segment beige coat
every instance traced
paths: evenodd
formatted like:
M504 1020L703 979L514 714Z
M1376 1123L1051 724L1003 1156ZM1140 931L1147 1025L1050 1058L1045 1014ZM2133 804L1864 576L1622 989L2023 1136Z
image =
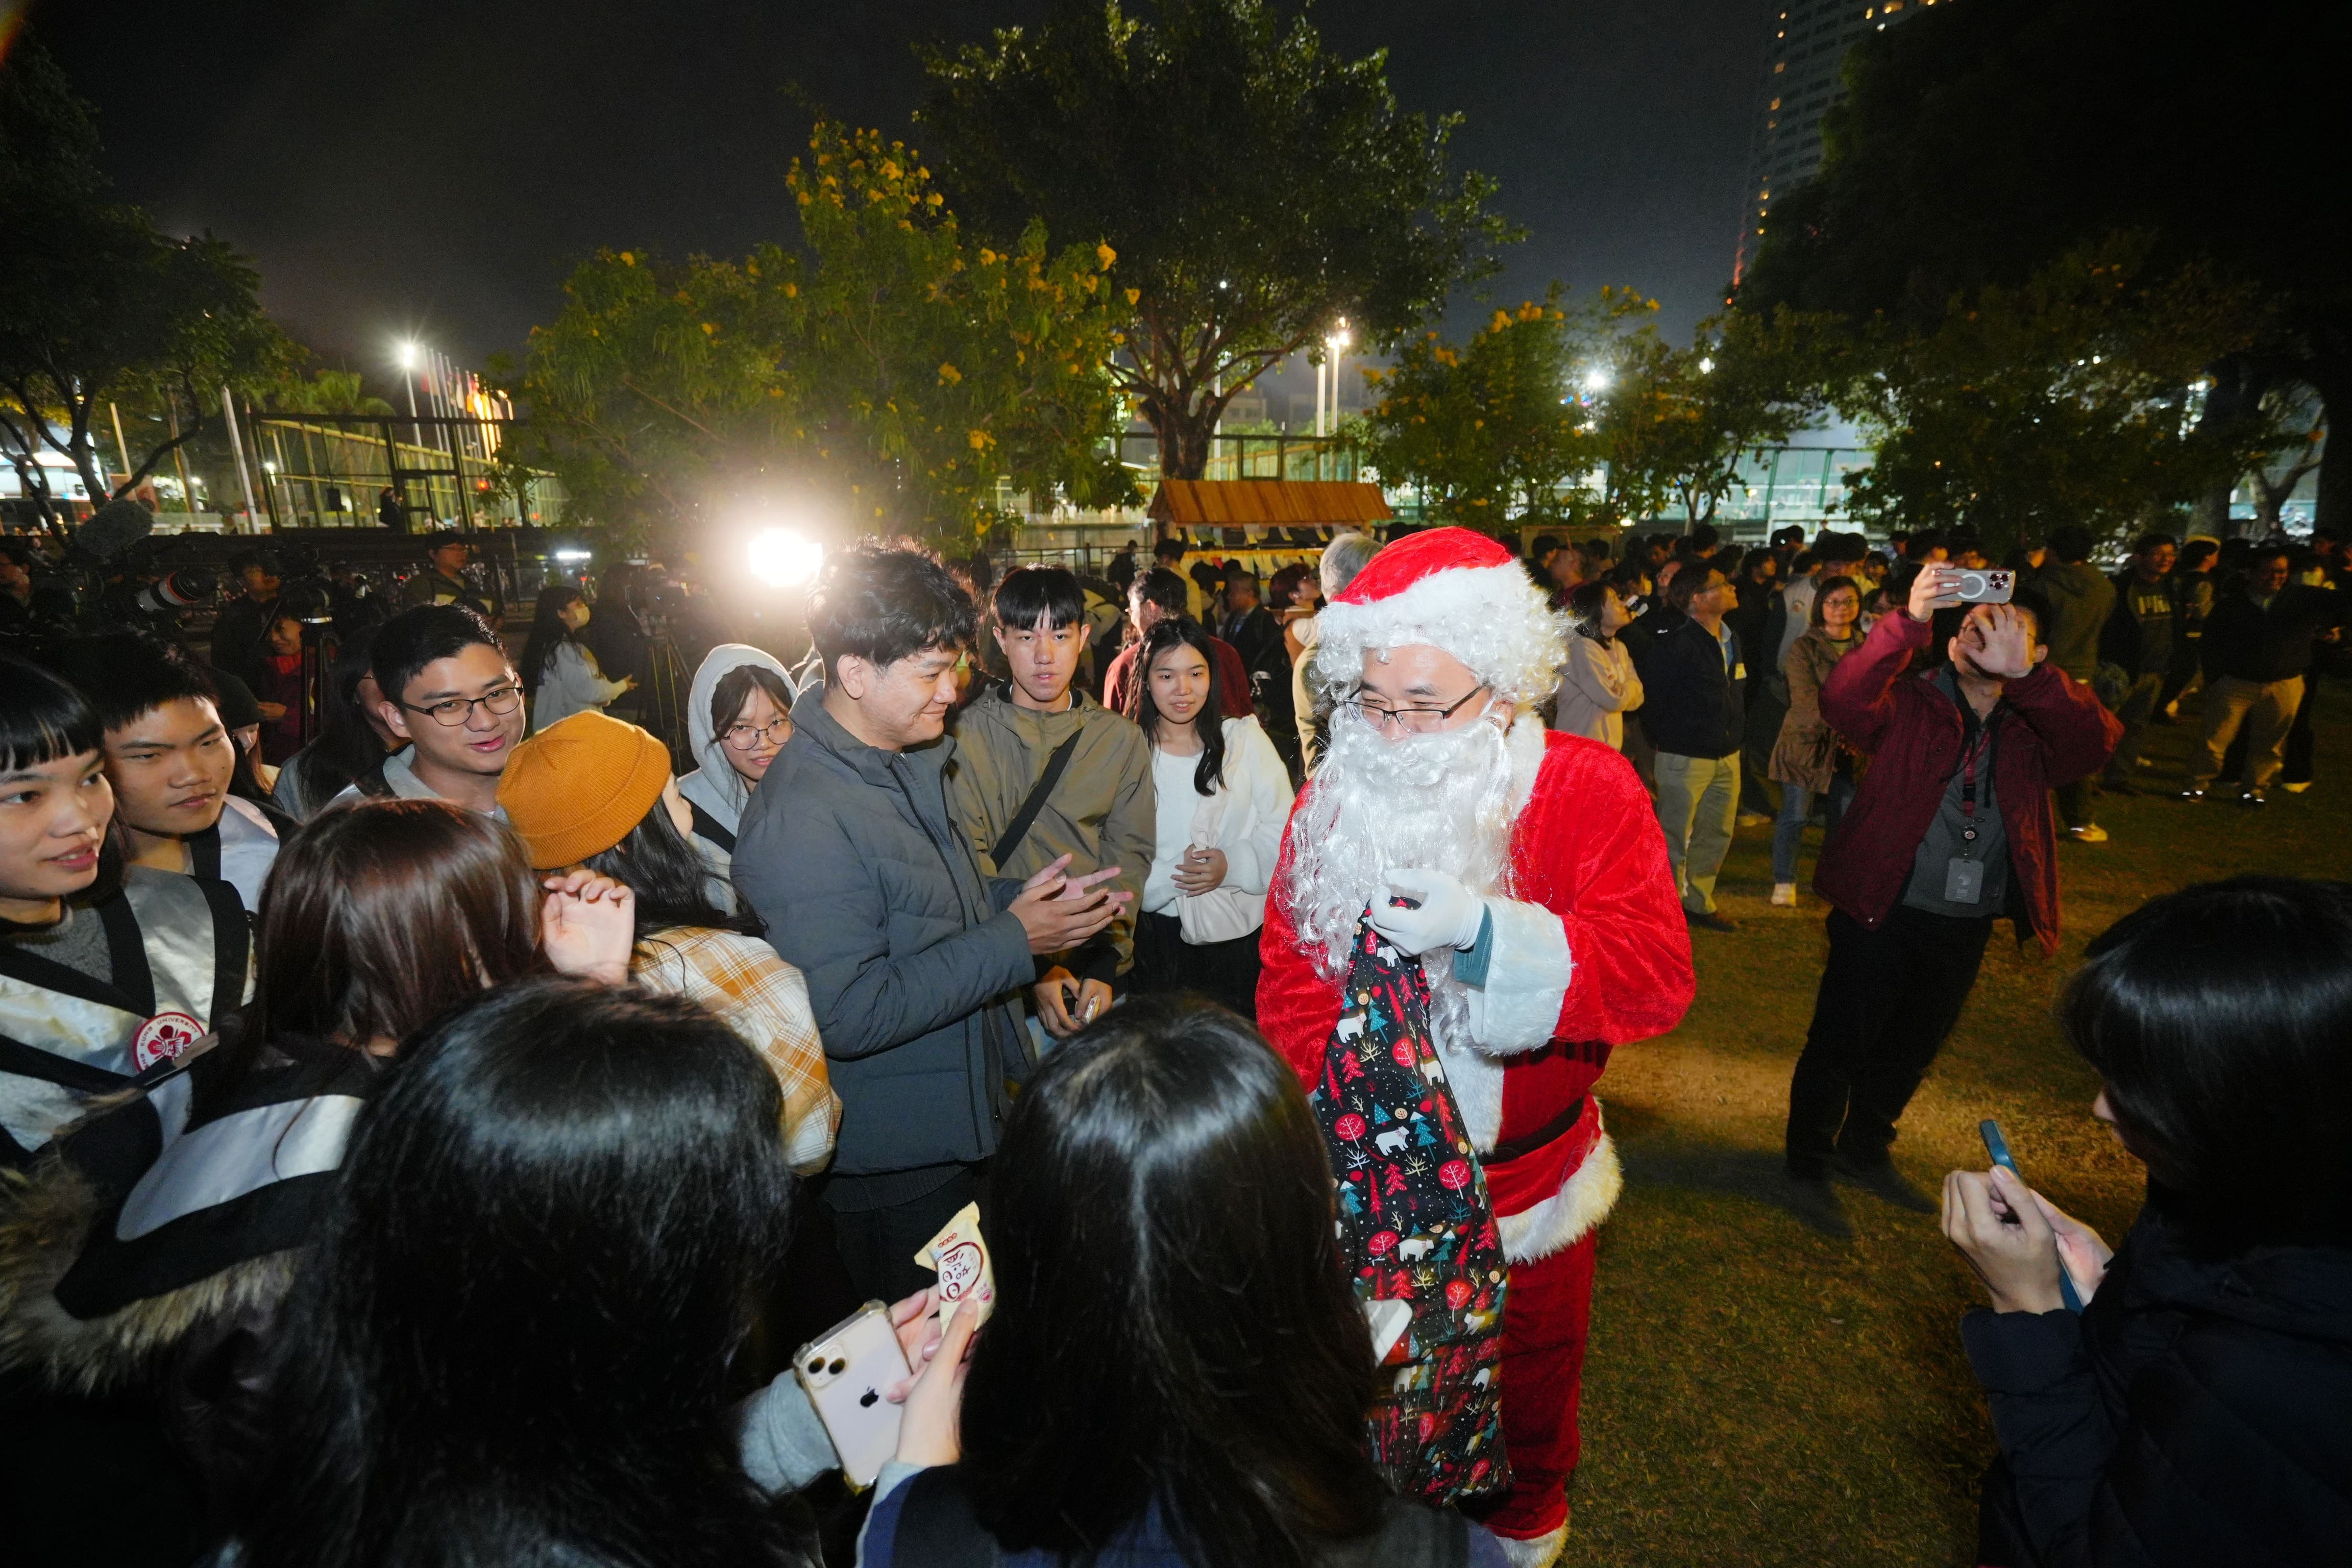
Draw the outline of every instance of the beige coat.
M1790 647L1784 667L1790 703L1768 765L1768 777L1776 782L1799 785L1816 795L1827 791L1832 784L1835 757L1835 739L1820 709L1820 689L1837 661L1862 644L1858 634L1843 642L1832 641L1821 627L1808 627Z
M1068 870L1073 877L1109 866L1121 868L1112 885L1139 896L1153 861L1156 843L1156 797L1148 742L1138 725L1075 690L1071 708L1060 713L1041 713L1015 705L993 686L971 701L956 721L957 752L946 773L947 804L970 837L983 873L1024 879L1066 851L1073 856ZM1082 737L1056 786L1005 865L996 865L991 854L1058 747L1076 729ZM1110 928L1120 973L1132 966L1134 902Z
M1627 647L1615 637L1606 644L1573 632L1567 639L1569 657L1563 667L1551 728L1600 741L1615 749L1623 748L1623 713L1641 707L1644 692Z

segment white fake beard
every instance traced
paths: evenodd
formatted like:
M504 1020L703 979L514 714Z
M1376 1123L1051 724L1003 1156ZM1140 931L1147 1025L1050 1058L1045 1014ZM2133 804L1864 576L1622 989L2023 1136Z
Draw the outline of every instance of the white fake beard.
M1292 830L1290 878L1283 892L1302 945L1327 980L1340 981L1349 971L1360 917L1377 896L1384 898L1387 872L1401 868L1438 869L1455 877L1474 894L1508 893L1512 764L1502 729L1484 719L1456 730L1386 740L1353 709L1342 707L1333 712L1328 750ZM1467 1006L1446 963L1425 963L1433 993L1434 1020L1440 1039L1461 1038Z

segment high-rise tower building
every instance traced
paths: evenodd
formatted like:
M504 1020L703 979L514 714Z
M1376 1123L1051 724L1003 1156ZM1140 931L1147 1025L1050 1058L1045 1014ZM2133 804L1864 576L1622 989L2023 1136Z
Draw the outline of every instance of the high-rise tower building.
M1753 256L1769 218L1774 197L1813 175L1822 160L1821 123L1823 114L1842 91L1842 69L1848 48L1864 36L1900 23L1938 0L1768 0L1775 17L1759 98L1758 127L1751 144L1748 203L1735 265L1735 280Z

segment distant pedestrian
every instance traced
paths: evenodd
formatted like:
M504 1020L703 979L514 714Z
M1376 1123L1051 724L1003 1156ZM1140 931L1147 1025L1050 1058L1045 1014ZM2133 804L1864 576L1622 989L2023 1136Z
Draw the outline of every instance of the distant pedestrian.
M2116 601L2101 637L2101 664L2114 666L2124 695L2116 711L2125 731L2102 780L2102 788L2123 795L2137 793L2135 779L2146 731L2156 716L2175 656L2179 604L2171 576L2178 547L2169 535L2151 532L2137 542L2129 563L2113 578Z
M2095 542L2089 530L2072 524L2051 529L2047 546L2029 554L2030 570L2024 576L2049 606L2050 623L2045 634L2050 663L2080 685L2095 690L2102 635L2117 598L2115 584L2088 563ZM2110 836L2095 821L2095 782L2085 777L2061 787L2058 796L2059 814L2070 839L2085 844L2104 843Z
M2259 807L2284 764L2284 743L2301 700L2316 638L2352 619L2352 596L2335 590L2291 583L2291 553L2284 545L2257 548L2242 580L2220 595L2203 632L2201 656L2206 681L2202 750L2194 755L2184 799L2200 802L2223 769L2224 756L2242 725L2248 729L2241 804Z
M1654 643L1639 665L1644 690L1642 726L1656 752L1656 807L1685 913L1691 925L1720 932L1737 931L1737 925L1718 911L1713 890L1730 842L1737 811L1747 673L1736 637L1724 622L1738 602L1738 590L1721 573L1698 563L1677 571L1666 589L1666 602L1683 620Z
M1596 740L1622 751L1625 715L1643 705L1644 690L1629 650L1618 636L1631 621L1624 604L1613 584L1603 580L1579 584L1568 595L1568 616L1572 634L1567 641L1568 659L1562 669L1550 728Z
M1854 793L1853 753L1841 746L1820 709L1820 690L1837 663L1861 644L1859 586L1843 575L1824 582L1812 600L1812 624L1791 648L1786 670L1790 702L1767 765L1782 791L1772 846L1773 880L1772 905L1793 907L1796 903L1796 868L1803 833L1814 803L1826 797L1827 828L1833 833Z

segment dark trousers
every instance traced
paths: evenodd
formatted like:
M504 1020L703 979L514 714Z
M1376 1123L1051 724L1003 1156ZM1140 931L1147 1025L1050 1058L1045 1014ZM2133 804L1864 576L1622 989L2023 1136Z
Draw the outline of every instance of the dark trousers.
M1255 993L1260 972L1259 932L1219 942L1191 944L1182 939L1181 919L1172 915L1142 911L1138 918L1136 931L1136 961L1127 982L1129 994L1197 992L1254 1022L1255 1018Z
M1742 750L1743 762L1740 807L1741 811L1776 816L1781 807L1767 780L1770 760L1790 705L1785 678L1773 675L1747 683Z
M1800 1174L1819 1174L1834 1152L1861 1166L1884 1162L1895 1137L1896 1122L1958 1018L1976 978L1993 919L1946 917L1897 905L1875 931L1835 909L1827 918L1830 951L1807 1040L1791 1079L1786 1146L1790 1168Z
M860 1299L894 1302L936 1283L936 1274L914 1261L916 1254L966 1205L980 1199L984 1186L986 1167L984 1163L960 1168L944 1184L918 1197L879 1207L844 1210L835 1201L838 1190L827 1190L822 1179L817 1184L832 1211L839 1256Z

